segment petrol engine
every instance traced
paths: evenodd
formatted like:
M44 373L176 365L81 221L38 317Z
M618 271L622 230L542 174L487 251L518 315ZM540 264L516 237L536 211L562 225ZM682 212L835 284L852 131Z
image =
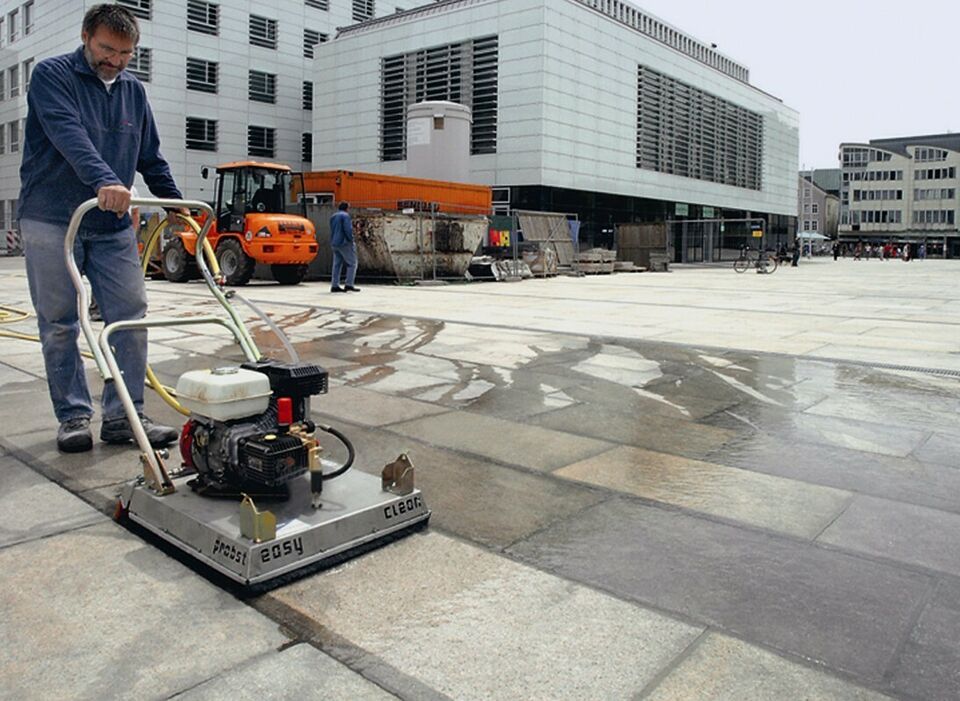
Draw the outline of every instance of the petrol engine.
M320 462L321 447L316 437L317 426L309 419L309 397L327 392L328 373L318 365L267 360L235 367L190 371L182 375L177 385L178 399L192 413L181 431L180 450L184 467L197 471L197 478L188 483L196 492L206 496L235 498L241 494L279 499L289 496L287 483L310 470L313 493L320 492L323 478ZM339 433L327 427L322 428L341 437ZM336 473L342 473L349 464Z

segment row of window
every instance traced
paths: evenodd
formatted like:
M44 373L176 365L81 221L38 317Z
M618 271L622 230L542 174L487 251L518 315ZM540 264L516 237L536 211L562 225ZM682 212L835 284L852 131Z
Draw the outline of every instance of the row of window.
M871 170L869 171L863 171L843 172L842 176L844 182L855 181L888 181L886 180L897 181L903 179L903 170Z
M763 120L762 115L639 64L638 79L636 167L754 190L761 190L763 139Z
M883 223L902 223L902 210L872 210L864 211L854 210L851 213L851 224L872 223L880 224ZM845 212L841 223L847 224L847 216Z
M618 0L578 0L583 4L598 10L611 17L679 51L744 82L749 82L749 73L746 68L724 57L711 47L685 35L629 4Z
M947 224L951 225L955 223L955 210L951 209L943 209L939 210L914 210L912 214L912 223L917 224Z
M894 200L903 200L903 190L890 190L853 190L853 197L854 201Z
M218 150L218 121L195 117L186 117L185 132L185 149L214 152ZM271 127L249 125L247 129L247 156L261 158L276 158L276 129ZM312 134L304 132L301 136L301 160L305 162L312 162Z
M814 232L818 231L819 227L819 221L814 219L815 220L803 220L803 231L810 231Z
M11 44L23 36L29 35L34 30L34 0L28 0L19 7L15 8L5 15L0 15L0 48L6 42Z
M4 70L0 70L0 101L17 97L22 94L26 94L29 84L34 62L33 57L25 60L20 64L12 66ZM22 91L21 88L21 77L22 79Z
M914 170L914 179L919 180L956 179L956 167L950 167L948 168L924 169Z
M857 147L844 147L842 154L842 162L844 167L853 167L864 166L871 162L878 162L890 161L892 157L892 153L885 151L871 148Z
M944 161L947 159L948 153L946 150L933 148L916 148L915 153L914 160L918 162L927 162Z
M220 4L201 0L187 0L187 26L189 30L216 36L219 35L220 19ZM249 28L251 44L276 49L277 20L256 15L250 15ZM152 16L153 0L117 0L117 3L126 7L139 19L150 20ZM352 16L354 21L360 22L373 18L375 11L375 0L352 0ZM305 6L329 12L329 0L305 0ZM24 5L24 10L33 4L33 0ZM15 10L9 16L17 15Z
M810 203L808 202L803 204L803 213L819 214L819 203ZM809 197L809 189L807 192Z
M187 29L218 37L220 28L220 8L218 4L196 0L188 0L187 13ZM248 31L248 41L252 45L276 50L278 43L278 20L251 14L249 18ZM328 40L328 35L312 29L303 29L303 55L307 58L314 58L314 46ZM125 5L141 18L150 19L150 0L129 0L121 3Z
M451 101L463 104L472 109L471 140L471 154L496 154L497 144L498 75L498 36L490 36L381 58L381 116L380 161L406 160L407 107L423 101Z
M914 189L914 200L953 199L956 195L956 188L930 188L928 189Z

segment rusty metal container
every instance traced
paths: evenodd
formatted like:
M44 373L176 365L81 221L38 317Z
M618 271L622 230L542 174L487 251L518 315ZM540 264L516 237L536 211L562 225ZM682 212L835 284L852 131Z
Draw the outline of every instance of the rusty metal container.
M362 278L375 278L405 281L462 278L488 230L488 217L466 214L449 214L422 212L407 213L369 209L355 209L351 207L350 213L352 218L358 258L358 276ZM335 210L332 206L307 205L307 215L316 227L319 250L317 257L311 264L308 275L314 279L330 279L332 264L332 251L329 241L329 220Z
M305 190L308 195L316 195L334 204L344 201L350 202L352 209L364 209L377 208L389 211L401 211L408 208L426 211L481 215L489 215L492 205L492 190L490 186L391 175L342 170L307 172L303 173Z

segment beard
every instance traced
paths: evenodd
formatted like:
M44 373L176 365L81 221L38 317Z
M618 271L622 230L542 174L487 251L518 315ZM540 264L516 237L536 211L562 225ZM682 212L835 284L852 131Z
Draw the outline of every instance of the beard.
M114 67L105 62L97 63L95 58L89 48L85 44L84 49L84 55L87 62L91 68L101 80L110 81L116 78L123 69Z

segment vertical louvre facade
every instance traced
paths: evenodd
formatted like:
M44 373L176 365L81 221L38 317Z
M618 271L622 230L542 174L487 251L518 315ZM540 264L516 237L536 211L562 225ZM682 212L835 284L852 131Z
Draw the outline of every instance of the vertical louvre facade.
M471 154L496 153L498 93L498 39L496 35L440 46L381 58L381 138L380 161L404 160L406 156L406 107L419 102L439 100L457 102L470 107L473 113L473 124L471 130Z
M762 190L763 120L761 115L640 64L638 68L637 167L654 171L754 190Z

